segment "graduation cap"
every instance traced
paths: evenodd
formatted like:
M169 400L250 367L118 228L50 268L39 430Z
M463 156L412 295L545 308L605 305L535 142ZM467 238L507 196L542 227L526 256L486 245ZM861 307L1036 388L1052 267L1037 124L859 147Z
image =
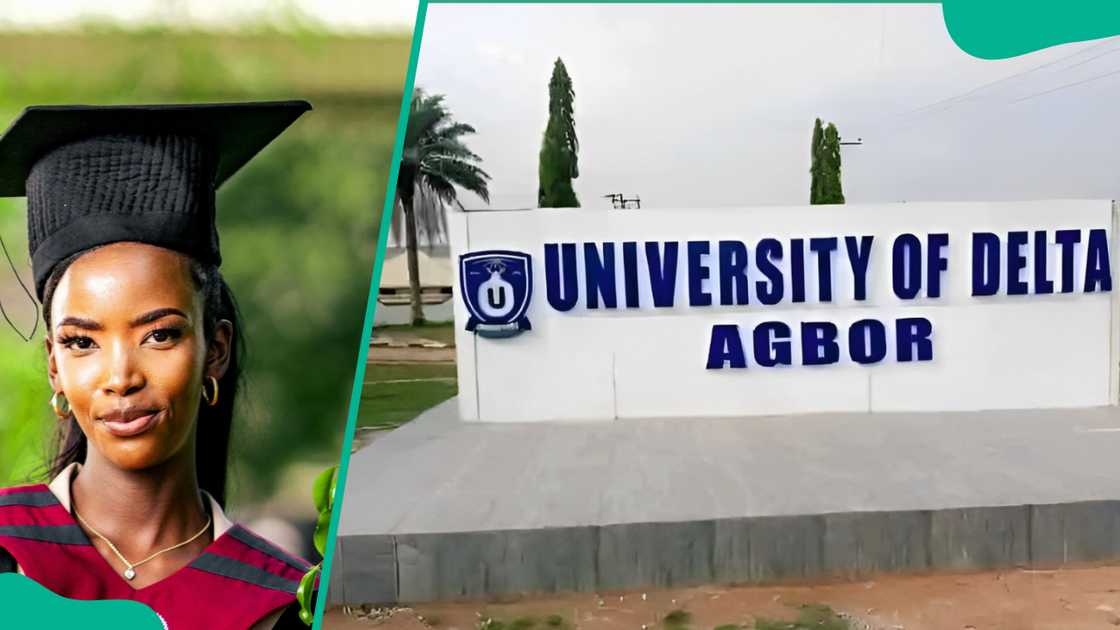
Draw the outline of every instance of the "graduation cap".
M27 108L0 139L0 197L27 196L29 245L36 291L41 302L48 277L59 262L90 247L123 241L143 242L182 252L206 263L219 264L221 260L215 223L215 190L312 106L304 101L206 104L101 106L37 106Z

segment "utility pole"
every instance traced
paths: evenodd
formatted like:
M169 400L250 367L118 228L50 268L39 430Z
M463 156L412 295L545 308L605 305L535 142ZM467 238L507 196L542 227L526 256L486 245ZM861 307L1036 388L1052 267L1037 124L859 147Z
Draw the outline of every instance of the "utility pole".
M630 198L626 198L623 193L614 193L602 196L611 200L613 209L641 209L641 204L638 194Z

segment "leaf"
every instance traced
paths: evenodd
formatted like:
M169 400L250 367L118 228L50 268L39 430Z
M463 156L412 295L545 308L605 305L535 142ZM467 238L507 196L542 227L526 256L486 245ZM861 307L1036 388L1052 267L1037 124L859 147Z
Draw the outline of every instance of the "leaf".
M337 483L337 466L332 467L332 473L329 490L329 494L328 507L326 511L328 513L332 512L334 502Z
M316 509L319 513L330 512L333 504L333 498L335 481L335 477L337 473L337 466L333 466L319 473L313 484L312 495Z
M329 532L331 512L329 511L319 513L313 537L314 546L321 556L325 556L325 548Z
M296 594L297 601L300 606L300 619L308 626L312 625L314 614L314 593L315 581L321 570L321 565L316 565L301 578Z

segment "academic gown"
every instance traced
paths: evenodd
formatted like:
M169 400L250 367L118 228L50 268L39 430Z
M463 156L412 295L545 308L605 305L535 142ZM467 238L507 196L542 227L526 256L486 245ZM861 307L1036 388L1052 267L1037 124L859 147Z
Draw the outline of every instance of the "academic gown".
M204 492L212 516L214 539L194 561L160 581L140 589L133 588L97 551L70 511L70 482L81 466L75 463L67 467L50 483L0 489L0 572L21 572L60 596L84 600L104 599L133 600L149 605L161 618L169 630L191 630L198 628L241 630L277 630L306 627L299 621L295 595L299 580L310 567L307 562L288 553L240 525L231 522L214 499Z

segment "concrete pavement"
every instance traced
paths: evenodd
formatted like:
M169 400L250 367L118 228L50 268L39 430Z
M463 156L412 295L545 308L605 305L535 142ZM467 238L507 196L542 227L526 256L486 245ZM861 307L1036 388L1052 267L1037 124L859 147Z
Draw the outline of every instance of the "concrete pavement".
M627 420L587 423L496 424L460 422L453 398L352 456L340 524L329 599L349 603L416 601L517 592L690 585L711 582L766 582L780 579L943 568L966 569L1120 558L1120 408L933 413L831 414L753 418Z

